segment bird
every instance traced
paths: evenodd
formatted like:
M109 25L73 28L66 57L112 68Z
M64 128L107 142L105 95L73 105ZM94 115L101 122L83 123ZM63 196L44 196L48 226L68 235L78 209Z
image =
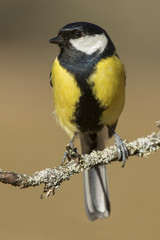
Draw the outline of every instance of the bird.
M50 75L50 81L53 91L53 97L56 119L69 136L71 138L70 145L72 148L75 137L78 136L81 144L82 154L88 154L95 150L103 150L106 144L106 140L114 135L119 159L123 161L123 168L128 157L128 151L123 141L115 131L119 117L123 109L125 101L125 92L126 78L124 65L117 54L116 49L111 39L105 30L99 26L95 24L87 22L74 22L66 25L60 29L57 36L49 40L49 43L56 44L60 47L59 55L55 58ZM86 212L89 220L93 221L97 219L102 219L108 217L111 209L107 181L106 165L98 165L84 172L84 195ZM67 156L64 154L63 162Z

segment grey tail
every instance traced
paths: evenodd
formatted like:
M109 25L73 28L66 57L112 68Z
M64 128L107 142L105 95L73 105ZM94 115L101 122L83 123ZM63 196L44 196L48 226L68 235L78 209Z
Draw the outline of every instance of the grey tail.
M86 211L88 218L92 221L98 219L102 219L108 217L110 213L110 205L108 189L107 183L106 166L104 165L98 165L95 167L84 171L84 183L85 205ZM82 153L84 154L89 153L93 150L103 150L105 147L105 138L103 132L99 132L97 133L85 134L81 134L80 140L81 140Z

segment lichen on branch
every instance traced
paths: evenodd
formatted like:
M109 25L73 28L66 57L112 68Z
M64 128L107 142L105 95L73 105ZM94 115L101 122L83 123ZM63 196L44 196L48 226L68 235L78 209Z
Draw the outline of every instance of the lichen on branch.
M43 183L45 185L44 190L47 197L54 194L56 189L59 189L60 185L66 180L68 180L74 175L92 167L98 164L108 164L114 161L118 161L118 154L116 146L113 146L106 148L102 151L94 151L89 154L81 155L75 154L74 150L70 152L70 161L63 165L53 168L48 168L44 170L35 173L31 175L21 174L12 172L8 172L0 170L0 182L14 186L17 186L21 188L25 188L33 186L38 186ZM156 152L160 147L160 132L156 133L152 133L146 137L138 138L137 140L127 143L125 140L124 142L127 148L129 157L132 156L146 157L153 152ZM160 121L157 121L157 125L160 129Z

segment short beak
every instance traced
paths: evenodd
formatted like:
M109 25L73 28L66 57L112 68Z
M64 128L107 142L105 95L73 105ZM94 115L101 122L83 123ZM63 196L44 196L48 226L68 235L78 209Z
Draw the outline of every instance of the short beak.
M55 37L49 40L49 43L59 44L63 44L65 42L62 36L59 36Z

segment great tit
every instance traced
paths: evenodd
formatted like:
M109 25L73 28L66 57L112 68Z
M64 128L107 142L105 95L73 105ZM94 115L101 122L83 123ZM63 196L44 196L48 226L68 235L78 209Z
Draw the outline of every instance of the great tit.
M54 61L50 77L50 82L53 87L53 95L56 117L61 126L71 138L71 144L77 134L80 138L81 146L82 150L82 154L87 154L94 150L103 150L105 147L106 139L114 135L119 157L123 162L123 167L128 156L127 150L125 145L119 136L114 132L120 115L123 109L125 100L125 73L124 66L116 52L115 46L104 29L94 24L86 22L76 22L68 24L61 28L57 36L49 40L50 43L58 44L60 48L60 52L58 56ZM99 165L84 172L84 182L85 204L87 215L90 220L101 219L109 216L110 212L110 205L107 182L106 165Z

